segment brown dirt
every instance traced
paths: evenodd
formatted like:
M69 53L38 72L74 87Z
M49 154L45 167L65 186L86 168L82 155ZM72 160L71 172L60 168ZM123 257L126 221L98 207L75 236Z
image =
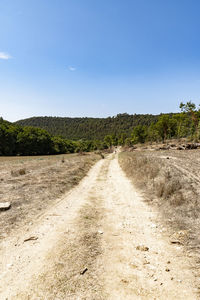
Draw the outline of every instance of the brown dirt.
M99 161L77 187L63 197L61 201L50 208L31 227L28 232L22 230L20 236L6 238L1 246L1 255L2 259L1 268L0 294L2 299L43 299L53 300L64 299L153 299L198 299L198 293L196 280L191 270L192 258L186 256L181 245L174 245L170 243L165 227L159 222L158 211L146 204L119 167L117 155L110 155L106 159ZM24 239L35 235L39 239L24 242Z

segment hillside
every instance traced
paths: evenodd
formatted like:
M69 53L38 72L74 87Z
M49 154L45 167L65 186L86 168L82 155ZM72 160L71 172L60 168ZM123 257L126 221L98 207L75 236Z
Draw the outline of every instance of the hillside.
M65 138L74 140L81 139L92 140L94 139L103 140L105 136L109 134L114 135L119 135L122 133L130 134L134 126L141 125L146 125L148 126L158 120L158 116L148 114L144 115L140 114L130 115L125 113L123 114L119 114L115 117L101 118L80 118L58 117L34 117L22 120L17 121L16 124L24 126L30 126L39 127L48 131L50 134L63 136Z

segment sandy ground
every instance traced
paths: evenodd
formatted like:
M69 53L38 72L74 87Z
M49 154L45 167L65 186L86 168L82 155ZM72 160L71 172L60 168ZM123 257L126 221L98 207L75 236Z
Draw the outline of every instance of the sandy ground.
M180 245L174 245L170 243L164 228L158 221L157 211L146 205L142 198L136 191L119 166L117 156L113 154L98 162L76 188L66 194L61 201L47 211L26 231L21 231L21 235L8 237L2 242L0 252L2 257L0 264L1 271L0 278L0 299L40 299L44 300L73 299L184 299L199 299L197 286L191 268L191 262ZM24 240L34 236L35 239L24 242Z

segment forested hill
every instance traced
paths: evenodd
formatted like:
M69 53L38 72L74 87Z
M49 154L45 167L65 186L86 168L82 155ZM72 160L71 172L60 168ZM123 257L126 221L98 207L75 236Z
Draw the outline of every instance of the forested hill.
M80 118L58 117L34 117L22 120L17 121L16 124L24 126L30 126L39 127L46 130L53 135L58 135L68 139L75 140L81 139L92 140L96 139L103 140L106 135L120 135L121 133L125 133L130 136L134 126L141 125L146 125L148 126L152 123L154 123L158 120L159 116L146 114L146 115L139 114L132 115L126 114L119 114L115 117L101 118Z

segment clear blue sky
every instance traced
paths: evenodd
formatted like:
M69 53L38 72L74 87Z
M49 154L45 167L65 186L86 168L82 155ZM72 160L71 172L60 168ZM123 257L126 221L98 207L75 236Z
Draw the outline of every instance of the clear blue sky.
M148 113L173 112L178 111L180 101L192 100L198 105L200 101L200 0L56 0L0 0L0 97L1 109L0 114L6 119L12 121L27 117L47 115L58 116L86 116L103 117L125 112L130 113Z

